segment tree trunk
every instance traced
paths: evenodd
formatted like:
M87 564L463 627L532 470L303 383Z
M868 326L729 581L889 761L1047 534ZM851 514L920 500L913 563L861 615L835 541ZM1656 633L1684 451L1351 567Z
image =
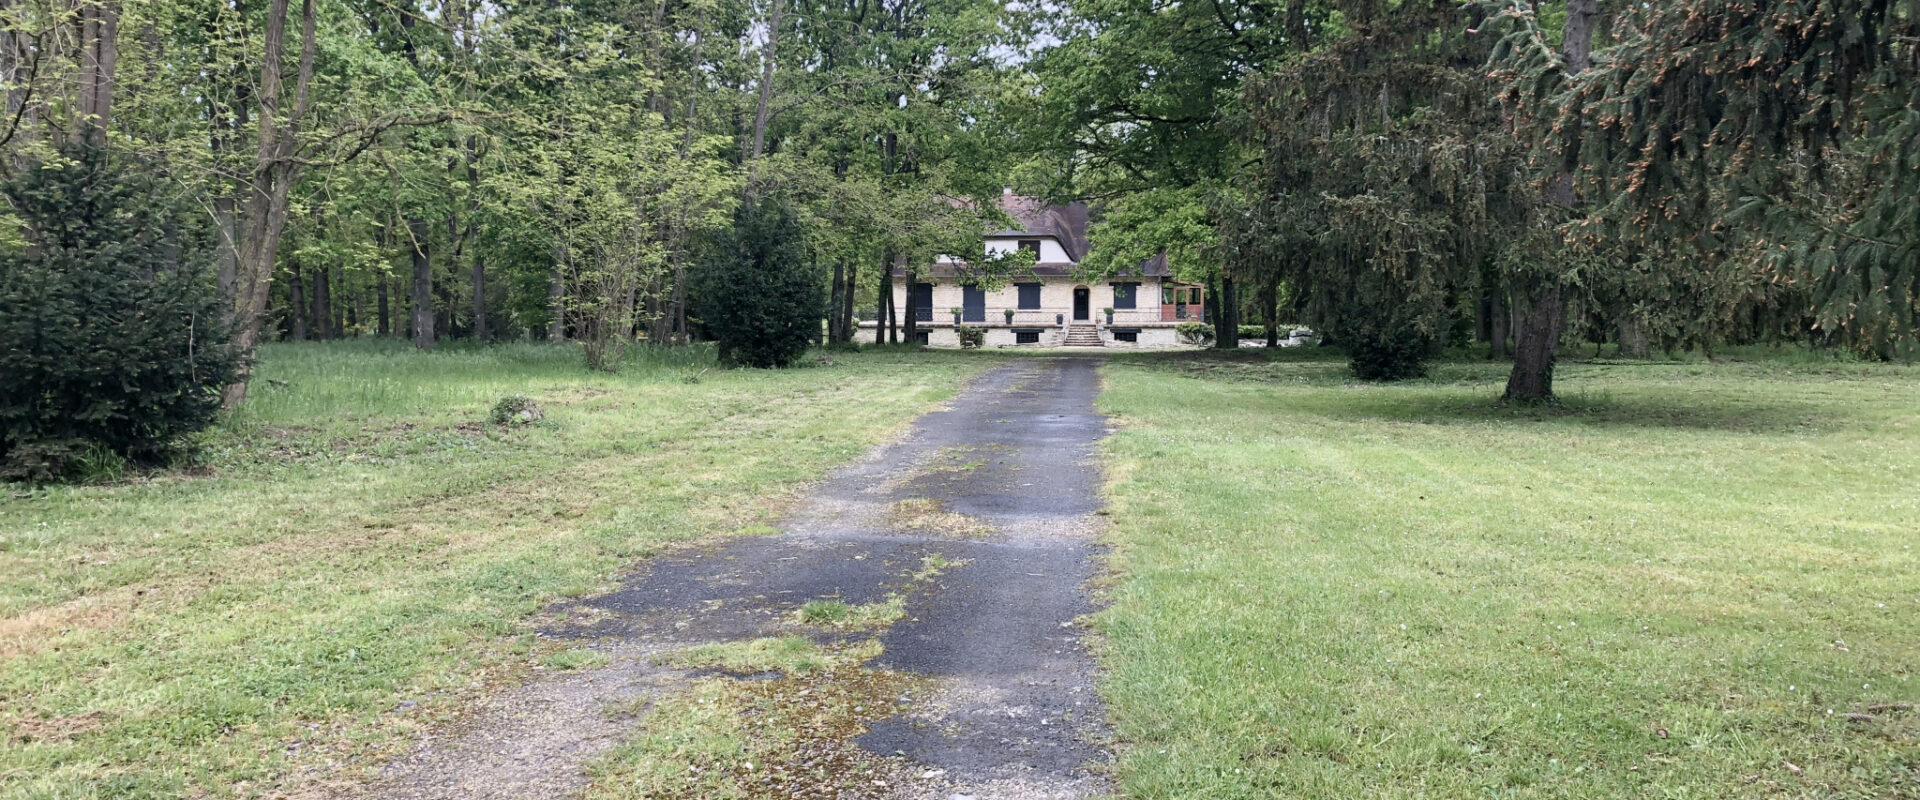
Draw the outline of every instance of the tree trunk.
M687 274L688 228L683 215L676 214L670 230L674 264L669 312L671 316L670 341L683 343L691 341L686 294ZM682 161L691 160L697 125L696 121L699 95L699 91L689 91L680 154ZM702 64L707 20L707 7L702 5L692 35L691 63L697 67Z
M407 220L410 237L411 274L410 309L412 342L419 349L430 349L435 345L434 312L432 293L432 272L427 240L429 233L424 219L416 217Z
M289 262L288 267L289 276L287 289L290 338L294 341L306 341L309 337L309 325L310 307L306 301L300 265L296 262Z
M650 278L642 310L647 323L647 341L651 344L665 344L671 341L672 316L670 308L668 274L659 274ZM677 236L670 226L664 237L670 259L674 258Z
M431 284L437 301L435 305L436 332L439 337L452 338L458 336L455 312L457 305L455 296L445 282Z
M111 105L117 60L117 31L120 15L119 0L97 0L79 3L77 8L80 36L79 109L74 121L73 140L104 144L111 118Z
M11 149L13 156L20 156L24 149L18 146L24 122L21 118L22 110L29 99L27 83L22 73L22 66L27 60L23 51L25 34L0 26L0 84L4 84L5 102L3 119L7 127L0 137L4 137L4 143L14 145Z
M549 270L548 305L550 316L547 335L548 340L556 342L566 340L565 291L560 259L561 255L557 248Z
M330 270L323 266L314 273L312 298L313 304L313 313L311 319L311 327L313 338L321 340L335 338L336 332L332 323L333 316L332 312Z
M1223 278L1224 303L1227 319L1227 349L1235 349L1239 347L1239 340L1238 329L1242 318L1241 313L1241 299L1238 293L1238 284L1233 278Z
M1217 335L1218 329L1222 321L1220 310L1220 294L1218 281L1211 281L1206 282L1202 305L1203 322L1215 326Z
M688 316L686 261L684 244L676 254L670 309L674 322L668 341L685 344L691 340Z
M464 241L471 252L472 307L473 317L472 337L476 340L484 343L489 337L486 297L486 275L483 252L477 239L478 200L469 209ZM465 149L466 169L469 191L478 194L477 140L469 136Z
M756 202L759 196L758 173L758 161L764 153L766 132L771 117L772 85L776 67L776 54L785 15L785 0L772 0L765 36L765 42L761 50L761 71L757 88L755 111L750 135L743 161L750 166L745 188L748 202Z
M827 298L827 341L840 344L840 295L847 290L843 284L847 278L847 266L846 259L836 258L833 262L833 279L828 283Z
M1237 349L1238 343L1237 297L1232 277L1222 276L1220 280L1220 291L1216 302L1215 347L1219 349Z
M1514 364L1504 396L1505 401L1526 404L1554 403L1553 375L1555 354L1567 311L1562 285L1558 278L1546 277L1533 280L1525 298L1515 310L1519 316L1516 335ZM1592 22L1598 14L1597 0L1568 0L1563 31L1563 61L1569 75L1578 75L1591 65ZM1547 201L1571 212L1579 205L1571 174L1564 169L1547 189Z
M876 344L887 342L897 342L898 338L895 327L895 311L893 305L893 285L890 264L883 263L882 269L878 270L877 293L880 320L876 324Z
M850 343L854 340L858 327L855 313L858 273L857 260L847 264L847 272L844 283L843 307L838 310L841 320L841 327L844 337L843 341Z
M236 286L238 258L235 197L223 194L213 198L214 218L217 239L216 278L219 296L230 312Z
M220 185L232 185L233 193L219 192L212 199L216 237L216 285L230 322L237 283L239 254L237 212L242 186L237 182L227 184L225 179L220 179ZM235 146L237 130L242 126L236 116L244 116L244 109L236 105L232 113L221 113L217 104L211 104L209 109L213 130L210 140L210 149L216 161L224 161Z
M245 215L235 317L240 323L230 346L242 354L250 357L256 345L270 294L274 262L289 210L289 192L299 175L299 163L292 157L297 149L299 128L308 107L316 48L314 0L302 1L301 42L293 111L282 124L279 114L286 20L289 0L269 0L261 79L258 85L257 153ZM251 359L243 359L237 378L223 391L223 407L232 408L244 400L251 374Z
M889 279L884 298L885 306L885 339L887 343L897 344L900 339L897 317L899 312L890 281Z
M483 255L480 248L475 247L472 254L473 312L473 339L483 342L488 340L490 334L487 321L486 290L486 278Z
M1264 314L1266 344L1267 348L1277 348L1279 343L1277 308L1279 283L1271 278L1260 294L1260 301Z
M911 346L919 343L919 322L916 302L913 296L914 276L910 271L900 270L905 281L907 305L902 311L902 328L901 341ZM903 255L889 254L887 262L897 268L903 264Z
M649 29L649 66L654 78L653 85L648 89L646 107L662 117L666 116L666 103L665 88L669 82L663 51L664 42L669 35L665 25L667 0L654 0Z
M1490 310L1488 328L1488 360L1502 360L1508 358L1508 338L1514 323L1511 313L1506 291L1504 287L1496 287L1489 295Z
M389 277L383 272L376 275L377 297L378 335L383 338L389 337L392 333L389 294Z
M1650 346L1646 326L1643 320L1629 312L1623 315L1618 324L1619 348L1619 357L1627 359L1646 359L1650 357Z
M1505 399L1510 402L1536 403L1553 402L1553 375L1559 335L1565 324L1566 306L1561 286L1557 281L1544 281L1520 303L1517 313L1517 326L1513 368L1506 388Z

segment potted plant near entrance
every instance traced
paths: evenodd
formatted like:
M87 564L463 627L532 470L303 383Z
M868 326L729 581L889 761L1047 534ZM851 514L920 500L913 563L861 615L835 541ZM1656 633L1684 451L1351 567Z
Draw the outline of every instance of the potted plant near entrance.
M1115 309L1108 307L1109 308L1102 308L1105 316L1106 323L1109 327L1112 326Z
M964 309L961 307L951 307L950 310L953 316L955 326L958 327L961 323Z
M1015 311L1011 308L1002 310L1004 311L1005 320L1007 325L1011 325L1015 315Z

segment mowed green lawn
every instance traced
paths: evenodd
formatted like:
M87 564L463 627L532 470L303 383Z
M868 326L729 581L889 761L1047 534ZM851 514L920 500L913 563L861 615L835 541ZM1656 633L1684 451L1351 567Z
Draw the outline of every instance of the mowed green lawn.
M832 363L780 371L718 370L705 349L641 358L618 376L588 374L571 348L524 345L419 353L397 342L268 346L245 414L211 435L204 467L105 485L0 491L0 798L161 798L274 794L340 766L372 761L406 743L403 734L542 663L527 620L553 599L596 591L659 546L706 535L766 531L791 489L856 456L943 400L990 359L891 353L835 354ZM544 423L512 431L485 423L492 404L507 394L528 394L546 407Z
M1286 350L1277 362L1257 353L1232 358L1146 357L1109 364L1102 404L1125 428L1108 441L1118 577L1103 615L1105 688L1123 745L1118 777L1128 798L1912 798L1920 795L1920 527L1920 369L1765 356L1728 364L1562 364L1567 413L1494 409L1505 371L1489 364L1442 363L1431 380L1393 386L1352 385L1341 361Z

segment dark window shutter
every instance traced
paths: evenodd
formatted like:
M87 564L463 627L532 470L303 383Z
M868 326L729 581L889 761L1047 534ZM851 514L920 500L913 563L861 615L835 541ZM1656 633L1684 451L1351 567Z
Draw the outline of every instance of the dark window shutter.
M933 285L925 283L914 283L910 285L911 292L910 305L917 321L933 321Z

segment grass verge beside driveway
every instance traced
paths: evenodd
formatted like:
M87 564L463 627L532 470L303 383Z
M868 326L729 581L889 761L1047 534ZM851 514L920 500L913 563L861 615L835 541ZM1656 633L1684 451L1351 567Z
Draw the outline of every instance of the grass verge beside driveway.
M551 664L528 647L523 620L553 599L593 592L658 547L706 535L765 532L791 489L851 459L949 396L990 358L882 352L832 355L830 364L778 371L716 369L700 350L641 354L618 376L588 374L570 348L524 345L418 353L398 343L345 342L267 347L246 412L212 435L203 467L106 486L55 487L0 502L0 798L244 796L276 792L347 761L370 759L406 742L401 735L494 681ZM485 424L492 404L509 394L527 394L546 408L542 424L512 429Z
M1526 411L1493 408L1505 371L1494 364L1440 363L1432 379L1392 387L1351 384L1342 361L1287 350L1279 354L1143 356L1109 364L1102 405L1123 427L1108 443L1118 579L1099 625L1106 635L1104 690L1122 738L1121 788L1131 798L1525 798L1920 797L1920 552L1920 372L1910 367L1767 359L1737 363L1563 364L1558 375L1570 409Z

